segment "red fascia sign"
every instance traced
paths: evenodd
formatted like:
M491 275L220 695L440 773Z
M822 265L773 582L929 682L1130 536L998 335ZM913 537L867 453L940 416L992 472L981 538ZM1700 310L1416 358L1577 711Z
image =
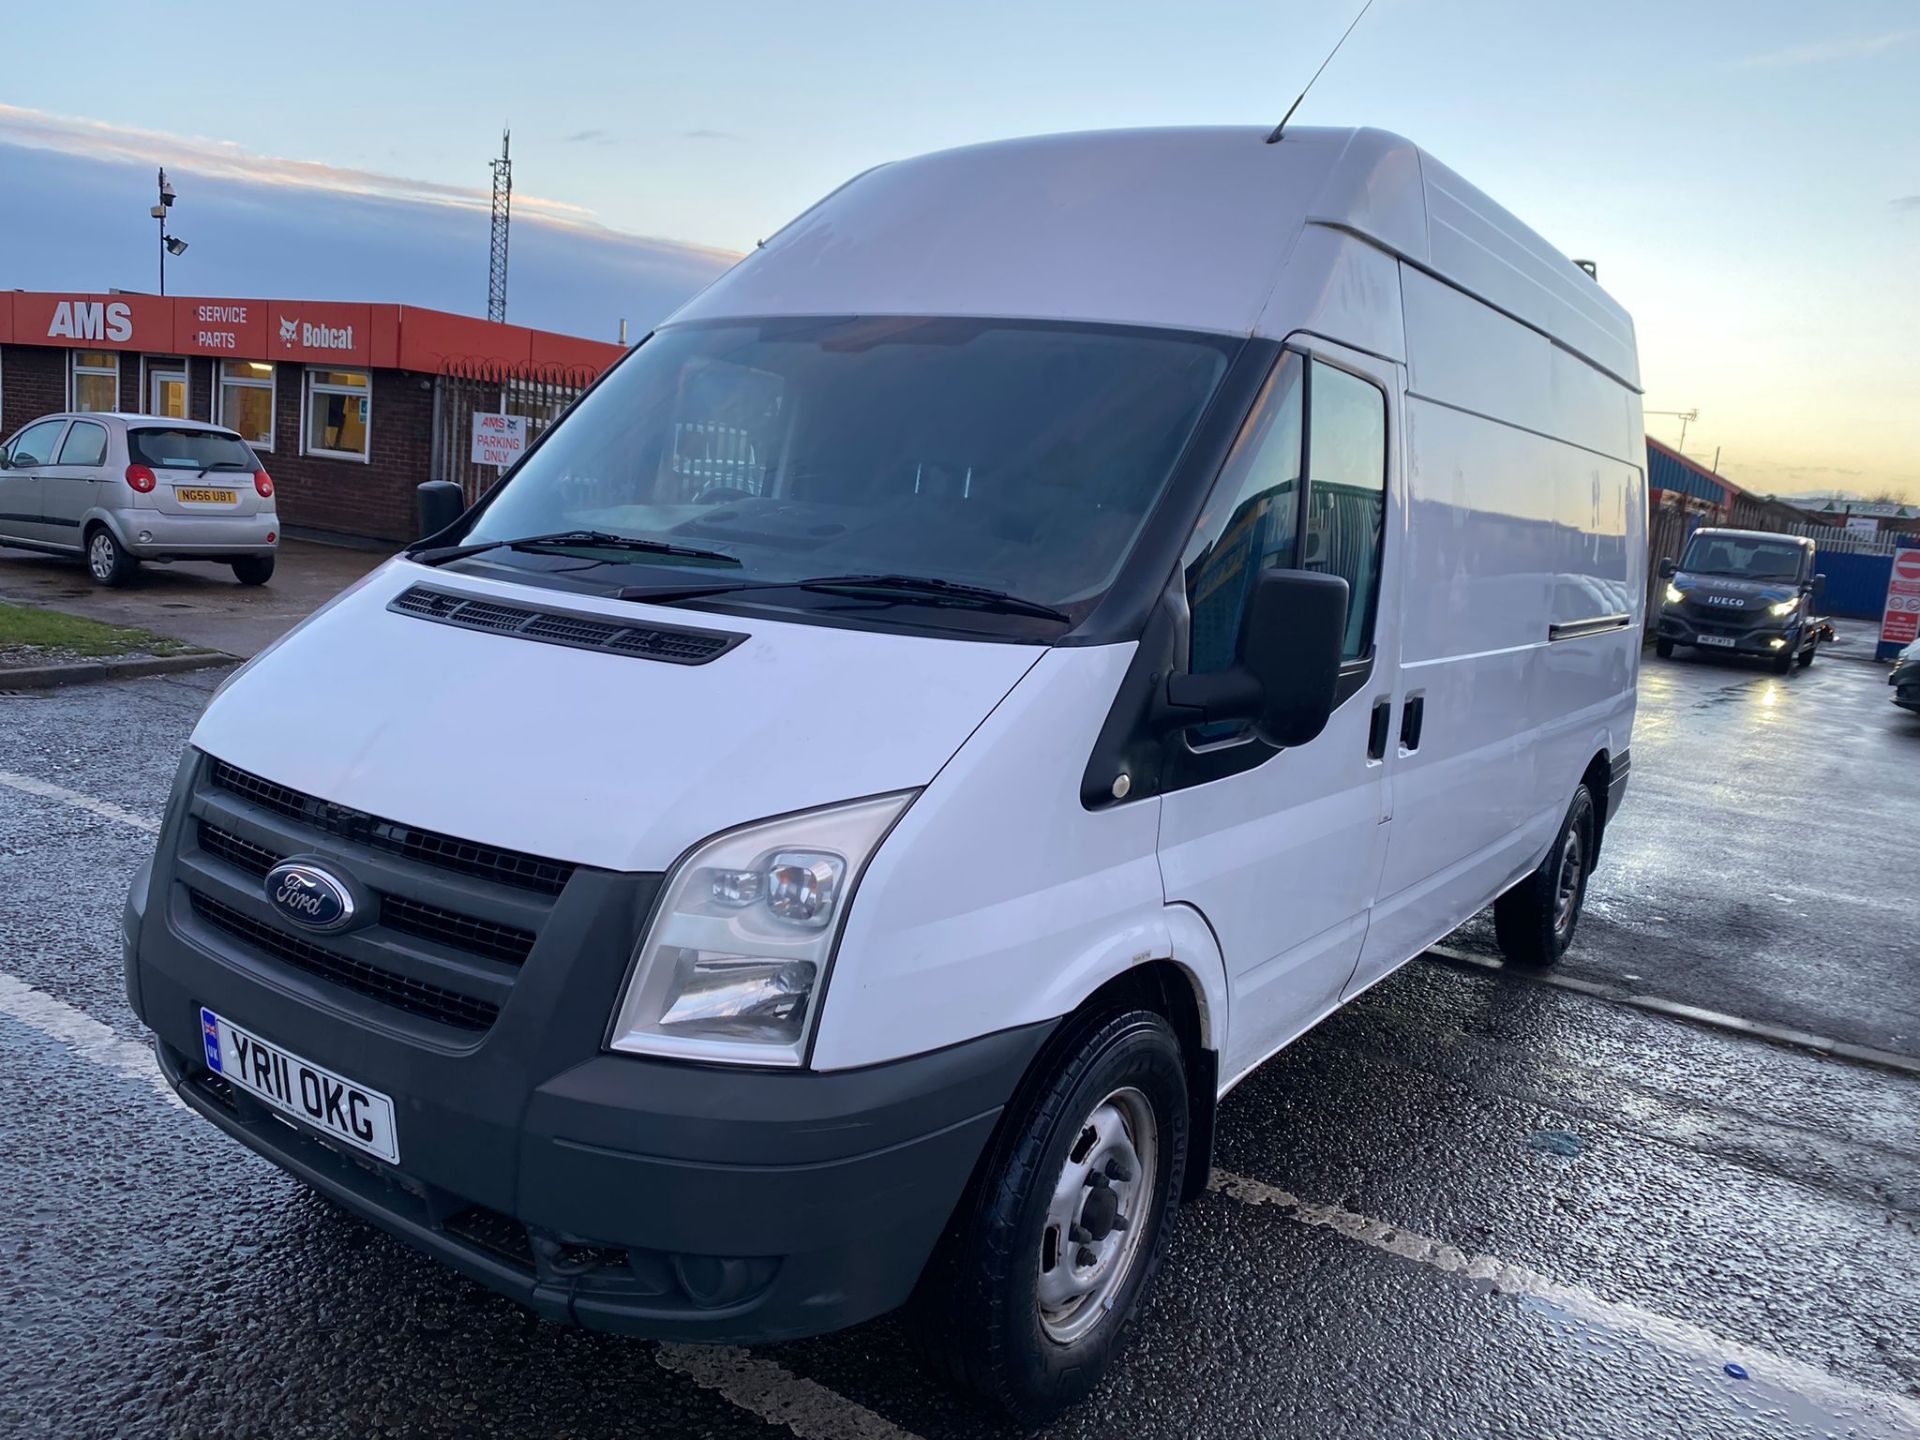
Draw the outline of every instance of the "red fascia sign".
M1920 638L1920 548L1901 548L1893 556L1880 636L1880 645L1902 647Z
M399 307L335 302L305 302L128 295L69 295L19 293L12 296L12 343L271 361L335 362L362 367L375 362L373 311L377 308L396 311Z
M597 376L624 353L618 346L422 308L388 304L149 295L0 291L0 343L274 362L408 369L428 374L447 373L456 362L491 367L505 373L527 366L563 367Z

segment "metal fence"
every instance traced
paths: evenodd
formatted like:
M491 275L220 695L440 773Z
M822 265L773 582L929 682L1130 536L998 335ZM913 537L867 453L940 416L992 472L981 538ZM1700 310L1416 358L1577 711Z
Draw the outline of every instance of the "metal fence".
M1891 556L1900 537L1894 532L1873 533L1849 531L1836 526L1810 523L1789 526L1791 533L1816 540L1819 551L1826 553L1836 553Z
M552 423L592 384L597 374L589 368L534 365L504 367L492 362L471 362L454 359L436 382L431 478L459 482L469 505L497 481L501 472L496 466L472 462L472 419L475 414L494 413L527 417L529 442Z

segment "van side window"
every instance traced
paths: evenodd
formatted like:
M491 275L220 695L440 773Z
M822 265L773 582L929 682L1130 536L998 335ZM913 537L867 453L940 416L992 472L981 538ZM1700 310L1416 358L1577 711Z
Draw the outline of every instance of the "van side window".
M1190 619L1189 669L1193 673L1215 673L1233 666L1247 598L1258 570L1269 567L1291 568L1295 563L1302 450L1303 364L1298 356L1287 355L1268 378L1249 421L1236 442L1189 545L1184 564ZM1200 727L1195 739L1215 739L1241 727Z
M1380 572L1385 503L1386 463L1385 408L1383 392L1365 380L1315 360L1310 383L1308 442L1310 457L1306 533L1300 568L1342 576L1349 582L1350 594L1343 658L1356 661L1370 651Z

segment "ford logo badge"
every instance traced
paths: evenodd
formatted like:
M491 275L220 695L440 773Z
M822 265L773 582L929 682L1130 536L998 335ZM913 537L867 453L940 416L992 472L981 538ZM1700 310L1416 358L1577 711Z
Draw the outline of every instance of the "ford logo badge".
M276 866L265 877L265 896L275 910L287 919L305 928L320 931L338 930L351 921L356 911L352 896L346 884L317 865L290 861Z

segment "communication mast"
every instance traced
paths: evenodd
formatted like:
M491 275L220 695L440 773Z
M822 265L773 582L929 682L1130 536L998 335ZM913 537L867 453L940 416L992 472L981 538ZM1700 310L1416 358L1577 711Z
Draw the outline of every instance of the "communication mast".
M506 316L511 188L510 129L503 129L502 149L499 158L490 162L493 183L492 192L488 302L488 319L503 323Z

